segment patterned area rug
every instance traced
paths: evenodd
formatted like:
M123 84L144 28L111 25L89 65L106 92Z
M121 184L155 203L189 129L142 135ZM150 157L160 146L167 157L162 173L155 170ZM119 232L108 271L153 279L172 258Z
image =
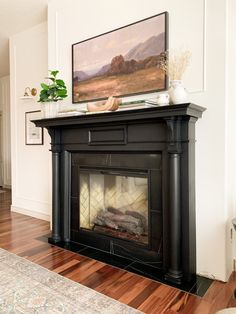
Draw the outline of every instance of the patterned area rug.
M101 294L80 284L63 277L27 260L0 248L0 313L56 313L70 314L74 313L93 314L99 313L108 314L137 314L141 312Z

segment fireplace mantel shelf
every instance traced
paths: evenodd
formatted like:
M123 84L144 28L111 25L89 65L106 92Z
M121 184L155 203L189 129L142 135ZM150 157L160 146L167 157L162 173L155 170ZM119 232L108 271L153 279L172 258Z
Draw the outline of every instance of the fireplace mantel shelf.
M119 111L103 113L99 113L84 115L80 115L63 117L51 118L35 120L33 122L39 127L45 127L71 125L76 125L93 124L107 122L118 122L122 121L150 119L164 118L178 116L186 116L198 118L201 118L203 110L204 112L206 108L190 103L185 104L171 105L141 109L136 109Z
M180 283L184 280L189 281L196 272L196 245L195 222L195 124L206 108L191 103L129 110L34 120L35 126L47 128L51 139L53 193L52 202L52 234L51 243L62 241L66 243L74 242L88 245L109 252L113 252L114 247L126 247L118 255L125 257L127 251L140 259L147 258L157 263L158 254L157 239L161 238L162 256L161 261L166 280L176 283ZM95 232L86 232L81 229L78 218L80 192L76 185L79 180L75 175L83 171L84 167L98 169L126 171L146 171L149 177L149 191L150 195L149 204L150 233L150 242L148 248L144 248L139 245L107 235L103 236ZM145 167L149 159L154 160L154 155L161 162L158 169L157 164ZM157 176L159 170L161 175Z

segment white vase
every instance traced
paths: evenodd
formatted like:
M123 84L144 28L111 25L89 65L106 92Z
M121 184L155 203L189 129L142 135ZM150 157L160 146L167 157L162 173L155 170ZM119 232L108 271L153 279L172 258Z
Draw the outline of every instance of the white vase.
M188 95L186 90L183 86L181 80L174 80L170 81L170 86L168 91L169 93L170 98L170 102L173 104L179 104L188 102Z
M42 118L53 118L57 117L59 109L59 102L42 102L41 104L41 108Z

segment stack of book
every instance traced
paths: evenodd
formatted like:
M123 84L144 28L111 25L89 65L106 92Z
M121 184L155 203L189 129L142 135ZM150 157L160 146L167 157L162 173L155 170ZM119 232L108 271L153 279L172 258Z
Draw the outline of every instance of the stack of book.
M138 100L140 101L124 102L120 105L119 110L123 110L136 109L140 109L154 107L158 106L159 105L155 102L157 101L149 100Z
M58 116L67 116L80 115L84 115L86 112L86 110L82 109L69 108L67 109L63 109L58 112Z

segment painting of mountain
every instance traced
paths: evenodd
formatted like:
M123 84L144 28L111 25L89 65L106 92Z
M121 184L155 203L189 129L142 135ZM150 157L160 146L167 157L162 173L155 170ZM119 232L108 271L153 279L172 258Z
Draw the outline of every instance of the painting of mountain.
M74 74L74 78L78 78L76 79L80 81L85 80L89 78L89 75L82 71L75 71Z
M110 32L78 43L72 46L73 54L73 103L105 99L111 96L115 96L120 97L125 96L163 90L166 88L166 81L164 73L158 67L160 61L163 53L167 50L167 39L166 26L167 12L143 20Z
M95 75L96 76L101 76L106 74L110 70L111 64L106 64L108 65L104 65Z
M124 56L125 60L135 59L136 60L142 60L148 57L156 55L159 55L166 50L165 49L164 43L165 44L164 36L166 34L162 33L157 36L153 36L151 37L143 43L139 43L136 47L133 48Z

